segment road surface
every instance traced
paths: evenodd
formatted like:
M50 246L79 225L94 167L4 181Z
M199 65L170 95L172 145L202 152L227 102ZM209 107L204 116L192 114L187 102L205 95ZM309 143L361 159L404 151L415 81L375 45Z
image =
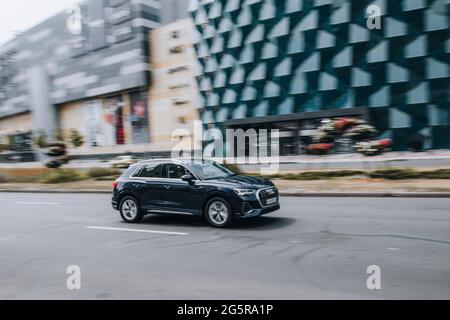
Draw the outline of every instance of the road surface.
M290 198L282 198L282 210L264 218L242 222L231 229L221 230L210 228L200 217L182 216L149 216L139 225L125 225L112 209L107 195L35 194L18 194L0 193L1 208L0 241L0 299L433 299L450 299L450 199ZM81 290L67 290L67 268L73 265L81 268ZM372 265L380 266L381 274L381 289L368 290L366 283L368 277L367 268Z

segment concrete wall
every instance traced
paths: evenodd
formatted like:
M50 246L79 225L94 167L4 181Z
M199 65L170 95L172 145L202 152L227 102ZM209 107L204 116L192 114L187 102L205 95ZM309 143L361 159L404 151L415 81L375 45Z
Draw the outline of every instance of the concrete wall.
M193 72L195 57L192 44L193 24L191 19L184 19L154 30L151 34L151 52L152 60L151 67L153 79L149 97L151 132L151 141L157 143L171 141L173 132L178 129L184 129L193 133L194 121L199 119L198 110L198 90ZM198 148L198 141L194 145Z
M0 136L8 135L13 134L19 132L26 132L31 131L32 127L32 117L31 113L22 114L7 118L0 119Z

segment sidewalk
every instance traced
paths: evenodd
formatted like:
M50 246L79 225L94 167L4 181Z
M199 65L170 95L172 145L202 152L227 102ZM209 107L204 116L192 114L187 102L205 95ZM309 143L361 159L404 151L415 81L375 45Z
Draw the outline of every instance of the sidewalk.
M450 150L432 150L434 151L417 152L392 152L377 156L370 157L366 157L360 154L340 154L324 156L311 156L307 155L289 156L283 156L279 157L280 164L329 164L333 163L337 164L342 163L385 163L393 166L396 161L418 161L418 164L422 160L439 160L441 161L440 165L447 164L450 166ZM64 167L69 168L74 168L78 169L87 168L105 168L110 167L110 163L107 161L93 160L74 160ZM38 162L24 163L8 163L0 162L0 168L31 168L42 167L42 163ZM265 162L275 163L277 159L268 157ZM247 164L244 166L253 166L256 164ZM424 168L428 163L424 162Z
M443 197L450 198L450 180L407 180L395 181L379 179L371 179L363 177L349 177L324 180L303 181L281 180L273 180L279 189L282 196L313 197ZM94 193L111 194L113 181L103 181L88 180L84 181L58 184L36 184L0 183L0 192L30 192L53 193Z

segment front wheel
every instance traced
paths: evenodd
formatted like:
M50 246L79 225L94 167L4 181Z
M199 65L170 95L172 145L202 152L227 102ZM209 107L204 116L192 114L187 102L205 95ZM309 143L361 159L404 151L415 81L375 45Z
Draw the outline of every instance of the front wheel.
M123 220L127 223L136 223L140 222L143 218L144 216L140 207L137 201L134 197L128 196L123 199L122 200L120 204L120 213Z
M205 215L208 223L214 227L219 228L223 228L227 227L231 225L233 221L233 214L231 208L228 203L224 199L220 198L213 198L207 203L205 210Z

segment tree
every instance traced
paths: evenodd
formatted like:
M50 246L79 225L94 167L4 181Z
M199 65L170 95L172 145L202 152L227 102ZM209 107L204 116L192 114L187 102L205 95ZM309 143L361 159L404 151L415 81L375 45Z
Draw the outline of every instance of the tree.
M44 131L42 130L41 130L34 136L33 141L40 149L45 148L47 144L47 137Z
M70 133L70 140L72 144L75 148L77 148L81 147L84 143L84 139L82 135L75 129L72 129Z
M65 140L64 133L62 129L58 128L54 130L54 137L56 141L60 141L64 142Z
M10 138L6 136L2 136L1 138L0 136L0 152L5 151L7 151L11 149L11 142Z

